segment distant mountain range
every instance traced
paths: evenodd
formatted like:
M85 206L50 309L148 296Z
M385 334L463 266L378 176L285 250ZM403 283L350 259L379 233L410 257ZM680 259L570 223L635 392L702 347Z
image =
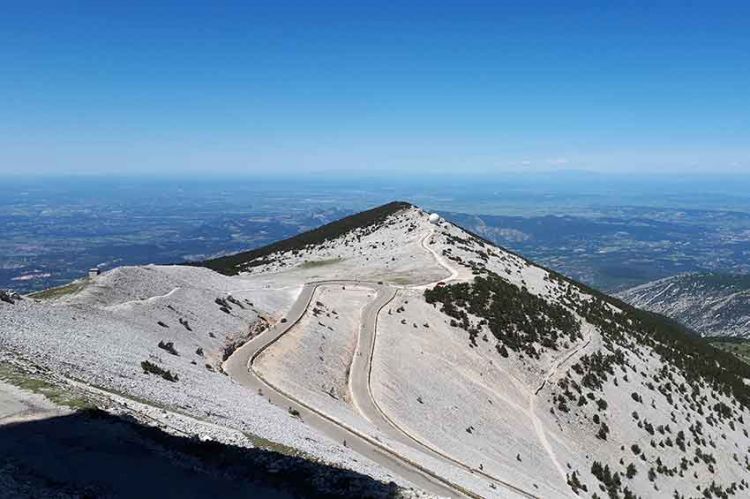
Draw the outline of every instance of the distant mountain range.
M750 215L744 213L694 210L664 210L625 206L576 216L566 214L535 216L519 216L455 213L443 213L447 219L495 243L514 250L550 268L608 293L619 292L648 282L683 273L709 271L739 274L750 273L750 263L746 256L750 250Z
M750 275L738 275L715 273L686 273L658 280L634 287L618 294L621 299L637 307L662 314L676 320L693 329L703 336L750 337Z

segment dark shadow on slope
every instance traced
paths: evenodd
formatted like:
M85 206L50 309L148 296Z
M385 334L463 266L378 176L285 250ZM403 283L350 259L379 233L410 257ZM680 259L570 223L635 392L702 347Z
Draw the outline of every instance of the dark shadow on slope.
M143 426L129 419L113 416L97 409L49 419L0 426L0 497L180 497L265 498L269 499L347 497L393 497L398 490L395 484L385 484L361 474L266 450L250 449L174 436L157 429Z

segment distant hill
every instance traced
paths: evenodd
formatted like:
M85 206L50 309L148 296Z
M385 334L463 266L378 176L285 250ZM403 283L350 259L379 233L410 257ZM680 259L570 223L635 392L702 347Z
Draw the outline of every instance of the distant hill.
M623 300L637 307L662 314L677 320L705 336L750 337L750 275L738 275L714 273L688 273L654 281L627 290L617 295Z

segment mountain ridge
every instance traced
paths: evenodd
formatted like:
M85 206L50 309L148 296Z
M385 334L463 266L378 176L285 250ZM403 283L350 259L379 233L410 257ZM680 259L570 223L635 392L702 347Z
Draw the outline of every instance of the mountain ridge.
M621 292L617 296L635 306L668 316L697 331L704 337L750 337L750 276L744 275L710 272L679 274L640 285Z
M261 260L274 253L301 249L334 239L354 229L361 229L381 222L390 215L413 206L409 203L401 201L393 201L374 208L360 212L277 242L254 249L204 261L191 263L193 265L206 267L226 275L234 275L241 271L240 265L246 267L267 263Z

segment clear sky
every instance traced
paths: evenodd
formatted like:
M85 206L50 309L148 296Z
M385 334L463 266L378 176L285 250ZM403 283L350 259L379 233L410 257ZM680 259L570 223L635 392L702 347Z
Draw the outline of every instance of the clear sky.
M380 173L545 171L551 169L656 172L682 171L750 173L750 2L694 1L424 1L365 1L170 2L26 1L4 2L0 16L0 173L232 173L253 174L310 171Z

